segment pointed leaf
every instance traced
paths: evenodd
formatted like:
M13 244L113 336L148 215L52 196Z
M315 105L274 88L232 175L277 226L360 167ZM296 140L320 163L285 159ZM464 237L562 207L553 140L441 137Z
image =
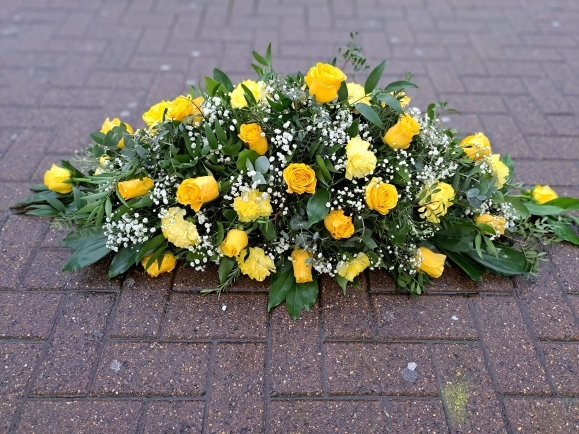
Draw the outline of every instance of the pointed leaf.
M308 227L310 227L314 224L322 220L328 215L329 211L328 203L330 202L330 194L329 190L325 189L320 189L316 191L316 192L308 201L306 211L307 209L308 221Z
M379 116L371 106L361 103L357 103L355 107L361 115L374 125L384 130L384 126Z
M383 72L386 65L386 61L383 61L370 73L364 85L364 89L366 94L370 94L374 90L378 84Z

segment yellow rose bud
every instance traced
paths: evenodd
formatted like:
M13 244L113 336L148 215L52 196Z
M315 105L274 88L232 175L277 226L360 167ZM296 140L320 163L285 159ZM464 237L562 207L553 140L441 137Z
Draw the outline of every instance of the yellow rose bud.
M141 261L142 266L143 266L148 274L153 277L157 277L160 273L171 272L175 267L177 262L176 258L172 253L164 253L160 267L156 259L147 269L146 267L148 262L152 255L148 255L144 257Z
M151 107L148 111L143 114L143 121L150 127L162 122L163 118L163 113L164 115L166 108L168 111L171 102L165 101L161 101Z
M483 214L476 217L475 220L476 223L482 223L490 226L494 229L497 234L503 235L505 230L506 221L504 217L500 216L496 216L488 214Z
M384 215L388 214L390 210L396 207L398 200L398 195L396 187L394 185L382 182L381 178L373 178L366 187L366 204L371 210L375 210Z
M248 243L248 237L246 232L242 230L235 229L231 229L222 243L221 242L220 248L223 255L230 257L234 257L238 256L241 251L247 247Z
M324 219L324 224L326 228L334 239L343 239L348 238L352 236L355 230L352 220L352 217L344 215L344 210L332 210Z
M219 187L216 180L211 176L200 176L202 177L189 178L182 181L177 190L176 198L178 202L184 205L190 205L194 211L198 212L203 204L213 200L219 196Z
M295 249L291 255L294 275L297 283L313 282L312 271L312 267L313 265L311 261L309 263L305 261L313 258L313 254L307 250L301 249Z
M179 96L168 104L166 118L174 120L181 121L185 120L188 116L192 116L194 112L195 108L192 101L190 97L186 96Z
M311 68L310 69L305 77L305 80L309 90L310 95L315 96L316 100L319 104L330 102L338 96L338 91L342 82L346 80L346 75L338 68L329 64L325 64L318 62L316 66Z
M45 172L44 177L44 183L49 190L62 194L70 193L73 187L71 181L71 175L70 171L64 168L58 166L54 164L52 164L51 168Z
M302 163L293 163L283 170L283 176L288 188L288 192L300 194L306 193L313 194L315 191L317 181L315 173L313 169L307 165Z
M368 256L365 253L361 252L357 254L357 256L350 261L341 261L337 266L337 274L351 282L370 265L370 261Z
M249 247L249 256L244 248L237 257L237 261L240 271L252 279L258 281L262 281L273 272L276 270L274 262L270 257L266 255L263 249L259 248Z
M264 134L262 137L262 129L260 125L255 123L250 124L242 124L240 128L240 134L237 134L239 138L248 145L249 149L255 151L260 155L264 155L268 149L268 143L267 139Z
M123 199L127 200L147 194L154 185L153 180L147 177L142 178L144 179L135 179L127 181L123 181L118 183L118 188L119 192Z
M269 196L267 193L263 193L258 190L251 190L247 192L244 192L233 200L233 208L236 212L240 221L245 223L253 221L261 217L267 217L271 215L272 209Z
M502 188L507 179L509 175L509 169L504 163L500 161L500 154L492 154L487 160L491 167L493 174L494 179L495 177L497 188Z
M461 141L460 146L462 147L468 158L475 162L482 161L484 157L490 155L492 151L490 142L486 136L480 132L473 135L467 136Z
M368 105L370 105L370 99L371 99L370 95L366 95L364 87L359 84L351 82L346 84L348 92L348 103L353 106L356 104L361 103Z
M161 230L166 239L177 247L186 248L197 245L199 242L199 235L196 227L194 223L184 220L186 214L185 210L178 207L170 207L165 213L161 221Z
M439 182L426 187L423 191L425 193L423 198L419 201L419 205L424 205L418 209L421 217L432 223L440 223L439 217L446 215L448 209L452 204L455 194L454 190L450 184Z
M437 278L441 276L443 272L446 256L442 254L438 254L433 252L429 249L425 247L421 246L418 250L416 257L416 260L419 261L418 271L424 272L433 278Z
M245 80L240 84L231 92L229 94L231 98L231 104L232 108L237 109L247 107L248 104L245 97L245 91L241 85L243 84L253 95L256 101L256 102L260 102L265 96L264 90L265 86L265 82L256 82L252 80Z
M413 118L407 114L403 114L395 125L388 129L388 130L382 140L393 149L407 149L412 141L413 137L419 133L420 129L419 123Z
M121 125L121 122L119 118L115 118L111 120L107 117L101 128L100 132L105 134L111 130L115 127ZM124 123L126 130L129 134L133 134L134 132L132 127L128 123ZM123 149L124 147L124 138L120 138L122 139L118 142L118 148Z
M532 196L535 201L540 204L543 204L552 200L558 198L558 196L556 192L548 186L536 185L531 191Z
M362 139L358 136L351 139L346 146L346 155L347 159L346 166L346 172L345 177L350 180L354 178L362 178L372 173L376 167L377 159L374 153L369 150L370 143Z

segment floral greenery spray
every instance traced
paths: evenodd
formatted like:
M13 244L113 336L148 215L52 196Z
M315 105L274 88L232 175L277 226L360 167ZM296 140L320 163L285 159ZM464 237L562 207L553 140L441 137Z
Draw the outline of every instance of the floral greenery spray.
M306 74L282 75L273 70L270 45L264 56L254 52L257 80L248 79L234 86L225 73L215 68L213 78L206 77L204 91L192 87L189 94L155 104L142 116L147 127L136 130L118 119L106 120L100 132L94 133L83 166L75 167L67 160L45 172L44 184L33 186L34 194L19 204L28 214L49 217L74 229L62 242L74 250L63 270L77 270L112 254L108 278L122 274L139 262L150 276L172 271L178 262L203 272L209 264L217 264L220 286L204 292L222 292L242 274L260 282L270 278L269 309L284 302L293 318L297 318L304 307L309 311L318 297L320 275L335 279L345 293L348 283L357 286L359 277L367 269L383 269L390 273L401 290L420 295L432 278L440 277L449 261L477 281L487 272L502 276L535 273L542 254L539 245L563 240L579 244L573 225L578 221L571 211L579 209L579 199L561 198L547 185L526 190L514 183L512 159L493 153L489 140L480 132L459 140L454 130L443 128L435 112L446 104L431 104L424 113L412 106L404 90L418 87L407 79L378 87L386 62L382 62L371 71L363 85L349 80L335 62L315 64ZM357 71L367 66L355 43L343 53Z

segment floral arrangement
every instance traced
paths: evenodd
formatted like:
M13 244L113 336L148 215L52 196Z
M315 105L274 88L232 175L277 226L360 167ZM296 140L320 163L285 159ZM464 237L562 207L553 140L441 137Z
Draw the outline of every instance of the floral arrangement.
M386 269L402 290L419 295L432 278L440 277L448 260L476 281L486 272L502 276L534 273L541 258L540 244L564 240L579 244L573 225L579 221L570 211L579 209L579 199L559 197L549 186L535 186L528 191L513 183L512 160L493 153L489 140L480 132L460 140L438 121L436 111L445 104L431 104L424 113L411 106L404 90L416 87L409 78L378 87L385 61L372 70L363 84L348 82L345 74L334 64L317 63L305 74L281 76L272 69L270 46L264 56L254 52L258 80L246 80L234 86L226 74L215 68L213 78L206 77L204 92L193 87L189 94L155 104L142 116L147 127L136 130L117 119L106 119L100 132L94 133L85 158L76 167L66 160L46 172L43 184L32 187L35 193L21 204L29 215L52 217L74 229L62 243L74 250L63 270L78 270L112 253L109 279L140 263L151 277L172 270L178 262L204 271L208 264L217 264L220 285L211 291L223 291L242 274L258 281L270 278L269 309L285 301L290 314L296 319L304 306L308 311L316 301L320 275L335 279L344 291L349 283L355 286L364 269ZM347 52L359 71L365 61Z

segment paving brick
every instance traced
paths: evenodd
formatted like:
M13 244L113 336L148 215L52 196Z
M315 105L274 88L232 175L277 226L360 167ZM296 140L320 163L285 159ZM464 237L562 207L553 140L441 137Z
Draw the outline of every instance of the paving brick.
M110 258L103 259L94 264L79 270L71 271L61 271L73 251L67 248L49 249L39 249L28 270L23 281L23 285L28 289L71 289L94 290L118 290L120 287L120 279L116 278L108 280L107 275L110 262Z
M555 277L554 270L551 264L543 263L539 275L536 281L523 278L517 278L517 292L523 301L531 319L535 335L540 339L567 340L579 340L579 328L569 307L566 303L561 289Z
M448 432L448 430L443 409L440 400L391 400L388 407L388 412L390 419L390 432L397 433L430 433L435 434Z
M294 321L283 306L273 310L271 320L270 379L271 395L318 395L322 393L322 357L319 324L319 309L315 306L311 313L303 313L298 321ZM304 351L305 347L309 351Z
M60 396L73 397L86 395L91 377L98 361L98 349L105 333L106 323L115 298L108 294L74 293L69 296L65 302L63 315L59 320L54 335L54 339L43 362L40 367L31 394L38 396Z
M444 92L463 93L465 90L455 69L451 62L434 62L428 61L427 67L434 85L438 92Z
M469 310L466 298L454 296L424 296L413 298L401 295L377 295L372 297L372 302L377 334L378 338L385 339L456 339L463 340L467 339L474 340L478 338Z
M499 80L491 77L476 77L462 77L462 80L469 93L474 94L478 93L489 94L502 94L506 95L513 94L526 94L527 90L520 79L515 77L511 78L504 77Z
M397 292L397 288L395 282L390 274L383 270L373 270L368 273L368 285L370 293L390 293Z
M369 298L367 291L353 288L349 288L346 295L343 294L342 289L336 284L335 279L323 278L321 282L322 293L321 297L323 304L323 325L325 333L327 339L358 338L373 338L371 307L370 309ZM363 274L360 279L359 283L362 288L367 287L365 274Z
M111 332L111 337L158 337L172 276L168 272L153 279L140 270L132 270L124 281Z
M48 338L54 322L58 307L62 298L62 294L18 292L0 292L0 336L5 337L31 339L44 339Z
M92 401L88 400L76 401L50 401L32 400L25 404L16 433L21 434L59 434L70 432L89 434L99 434L106 433L115 434L136 433L142 404L136 401L120 400L106 400Z
M464 273L454 266L446 266L441 277L433 280L431 285L426 288L427 293L437 293L441 292L456 293L474 293L479 292L477 282L470 280Z
M98 369L91 396L202 396L205 392L206 377L209 361L211 344L206 344L151 342L116 342L112 341L106 345Z
M563 137L541 136L527 136L527 140L534 153L538 158L545 159L551 158L556 154L557 158L572 160L576 158L579 141L576 137Z
M560 243L552 246L550 253L550 257L555 266L557 274L565 290L569 293L579 293L579 286L575 283L579 281L579 269L577 266L579 259L579 253L576 246L574 246L569 243Z
M388 432L386 421L387 417L380 401L348 401L344 400L336 401L318 401L296 400L288 401L276 400L271 402L270 407L269 432L282 434L311 432L322 433L347 432L358 433L381 433Z
M41 159L44 148L43 140L47 133L40 131L24 131L18 135L8 150L4 154L0 160L0 175L1 179L10 181L19 180L28 180L34 172ZM31 155L26 158L22 158L22 150L25 145Z
M499 97L487 95L481 95L455 94L441 93L441 101L450 101L453 108L462 113L506 113L507 109Z
M63 107L67 108L72 107L104 107L111 93L109 90L96 89L70 88L53 88L44 94L40 103L41 106L50 107Z
M8 219L0 231L0 252L2 252L4 260L0 288L4 288L13 289L17 288L20 276L24 270L33 251L38 241L44 233L49 223L44 219L18 215L12 215ZM26 237L21 236L26 233Z
M540 363L514 298L510 297L492 297L488 296L473 300L474 310L477 317L484 345L488 348L489 355L492 368L495 372L498 390L506 394L541 394L549 392L544 370Z
M219 343L217 347L211 382L211 394L207 424L209 433L233 432L232 430L239 432L263 432L265 423L265 395L264 391L265 379L265 345L253 343L237 344L231 344Z
M555 188L558 186L574 186L579 184L579 173L575 161L549 160L518 160L516 163L516 181L528 185L534 185L538 184L545 185L549 185Z
M515 158L532 158L534 155L532 148L527 143L524 137L519 130L513 118L509 116L499 115L479 115L480 119L485 127L484 132L491 142L494 153L503 154L508 154Z
M504 99L505 103L508 108L509 113L515 120L520 130L524 134L534 134L541 135L552 134L554 131L551 125L541 112L540 108L531 97L523 95L514 95Z
M67 234L71 232L71 230L65 228L59 229L55 227L50 227L46 232L42 241L41 247L51 247L53 248L61 246L61 241Z
M163 334L165 338L176 339L241 338L265 339L267 333L266 329L267 321L267 301L265 295L255 294L222 294L218 297L212 293L206 296L196 294L171 294L165 319L165 325Z
M506 433L502 418L502 413L488 372L485 366L482 350L479 345L449 344L435 344L432 348L434 364L438 374L442 396L445 402L448 421L451 427L451 432L475 432L483 425L488 432L499 433Z
M576 343L566 343L544 342L541 346L545 354L546 363L547 367L550 372L555 386L559 395L575 396L579 395L579 345Z
M219 281L216 267L209 265L206 270L206 272L200 272L195 270L191 267L182 267L177 269L172 291L181 292L198 292L204 289L209 289L218 287Z
M433 373L426 344L377 343L325 343L326 355L325 359L327 376L328 392L332 394L432 396L437 394ZM419 365L415 370L417 376L414 382L404 380L403 371L411 361Z
M536 399L522 399L506 398L504 401L508 416L513 432L517 432L535 434L549 433L558 434L570 434L576 432L579 428L579 401L576 399L560 399L550 398Z
M205 405L205 401L152 401L147 410L144 434L173 433L181 433L186 434L202 433L203 423L203 417Z
M43 346L39 344L30 344L1 342L0 345L0 394L3 398L0 404L0 430L7 433L18 404L18 403L29 380L33 370L43 350Z

